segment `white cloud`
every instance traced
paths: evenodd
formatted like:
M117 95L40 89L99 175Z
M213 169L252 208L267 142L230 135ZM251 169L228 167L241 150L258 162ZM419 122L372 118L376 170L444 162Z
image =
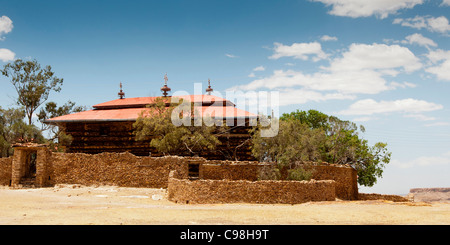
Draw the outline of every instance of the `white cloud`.
M400 83L396 82L392 82L388 85L392 88L390 89L403 88L414 88L418 85L414 84L407 82Z
M305 89L294 89L290 90L280 91L279 96L279 106L283 106L295 104L304 104L311 101L317 102L329 100L334 100L353 99L356 97L351 95L346 95L338 93L325 93L325 94L318 92Z
M12 21L9 17L5 16L1 16L3 17L0 17L0 39L1 41L4 37L1 36L5 34L6 34L12 31L13 27Z
M429 59L434 63L444 60L446 60L450 59L450 50L446 50L438 49L434 51L431 51L426 55L428 59Z
M423 0L357 0L312 0L312 1L324 3L327 6L332 6L332 8L329 12L329 14L340 16L353 17L351 18L364 17L368 17L373 15L377 16L382 19L387 17L390 14L395 14L398 10L405 9L413 8L415 5L423 3Z
M415 16L417 17L404 19L402 18L398 18L394 19L393 24L400 24L400 25L417 29L427 28L427 25L425 17L419 16Z
M441 64L440 65L427 68L426 71L435 75L436 75L439 80L445 80L450 81L450 59L447 59L446 61Z
M424 70L435 75L440 80L445 80L450 81L450 50L443 50L439 49L434 51L430 51L426 56L434 65L427 68Z
M252 72L247 76L252 78L257 76L255 74L254 72L257 71L264 71L265 69L265 67L263 66L257 66L259 67L255 67L252 71L255 71L253 72Z
M436 122L434 123L427 124L424 126L428 127L441 126L446 126L450 125L450 123L446 122Z
M443 0L442 3L443 6L450 6L450 0Z
M374 119L373 117L365 116L367 117L361 117L355 118L351 121L356 122L366 122Z
M8 49L1 48L0 51L0 60L3 60L1 61L6 62L11 61L15 59L15 53Z
M395 71L392 69L401 68L407 72L411 72L420 69L422 65L419 60L408 48L397 45L390 45L373 43L372 45L362 44L352 44L347 52L343 53L342 58L340 58L333 60L328 70L335 71L350 71L354 70L359 71L367 69L378 71L385 74L395 75L399 71Z
M232 89L243 90L273 89L288 88L298 86L300 86L309 90L324 91L335 91L346 94L355 94L359 93L368 94L374 94L391 89L386 84L385 80L381 78L378 73L368 70L348 72L320 73L320 72L310 75L306 74L306 75L301 72L290 70L285 71L281 70L275 70L271 76L255 80L248 84L233 87Z
M366 99L360 100L354 103L347 109L339 112L339 114L346 115L371 115L381 113L407 113L418 114L424 112L439 110L443 108L443 106L435 103L409 98L407 99L388 101L382 101L378 102L372 99Z
M313 61L318 61L322 59L327 59L328 55L322 51L321 44L317 42L305 43L294 43L290 46L275 42L274 45L274 54L268 58L273 59L278 59L282 57L292 57L296 59L308 60L311 55Z
M323 41L337 41L338 39L337 37L325 35L321 37L320 40Z
M227 54L229 53L226 54L224 55L230 58L236 58L238 57L232 54Z
M439 156L424 156L420 157L407 161L400 161L396 159L391 159L393 160L389 163L396 166L400 168L407 168L419 166L423 166L442 165L450 165L450 152L445 152L447 153L444 153Z
M283 91L301 91L306 96L303 98L314 102L312 94L318 95L321 100L330 99L354 99L357 94L377 94L384 91L400 88L410 88L417 85L406 82L392 82L388 83L383 76L395 76L401 72L409 72L417 70L422 66L417 57L406 48L396 45L389 46L382 44L374 44L370 45L360 44L352 44L348 50L341 50L342 54L341 56L330 61L329 67L323 67L317 72L310 74L290 69L286 70L275 70L272 75L253 80L252 82L230 88L232 90L254 91L264 89ZM300 98L294 99L295 96L299 97L299 94L292 93L292 101L303 100ZM291 93L279 97L285 99L290 97Z
M450 31L450 27L449 22L447 18L443 16L435 18L429 18L428 21L429 29L436 32L445 33L449 31Z
M398 18L394 19L393 24L399 24L403 26L414 28L419 30L423 28L433 32L437 32L445 34L445 33L450 32L450 25L448 20L445 16L435 17L437 18L430 16L415 16L417 17L404 19L402 18Z
M434 41L430 39L425 37L418 33L415 33L404 38L407 40L403 40L402 43L416 44L420 46L429 47L429 46L436 47L438 46Z
M264 71L265 69L265 67L263 66L259 66L255 68L254 67L253 71Z
M413 118L420 121L430 121L437 120L435 119L437 118L433 117L426 116L422 114L406 114L408 115L404 115L404 117L409 118Z

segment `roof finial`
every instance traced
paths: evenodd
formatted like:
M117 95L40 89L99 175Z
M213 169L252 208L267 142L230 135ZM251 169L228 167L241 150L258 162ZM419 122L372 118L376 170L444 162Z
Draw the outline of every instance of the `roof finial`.
M125 94L122 89L122 84L120 81L120 92L118 94L121 100L122 99L123 99L125 95Z
M161 91L163 91L163 96L166 97L167 97L168 93L167 92L172 90L167 86L168 77L167 79L167 72L164 77L165 82L163 88L162 86Z
M208 77L208 88L206 90L207 94L210 95L212 94L210 93L214 90L211 88L210 82L210 79Z

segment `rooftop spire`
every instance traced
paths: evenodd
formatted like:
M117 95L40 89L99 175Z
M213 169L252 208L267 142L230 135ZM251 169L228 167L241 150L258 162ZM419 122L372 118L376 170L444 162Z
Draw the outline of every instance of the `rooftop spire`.
M208 77L208 88L206 90L207 94L210 95L212 94L210 93L214 90L211 88L210 82L210 79Z
M122 84L120 81L120 93L119 91L118 96L121 98L119 99L123 99L125 95L125 94L122 89Z
M163 87L161 87L161 91L163 92L163 96L166 97L167 97L168 93L167 92L172 90L167 86L168 77L167 79L167 72L164 77L165 82Z

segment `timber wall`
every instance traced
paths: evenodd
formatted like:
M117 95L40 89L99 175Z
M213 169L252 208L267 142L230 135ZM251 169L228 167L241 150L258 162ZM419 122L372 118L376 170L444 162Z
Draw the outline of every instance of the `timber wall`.
M151 137L148 139L136 142L134 133L133 122L106 122L96 123L64 123L61 126L65 133L72 136L72 140L71 145L67 147L67 152L74 153L81 153L96 154L106 152L130 152L135 155L140 156L153 156L158 157L163 155L154 148L150 146ZM227 134L221 134L217 137L221 143L216 150L202 153L198 156L210 159L223 160L227 159L248 160L255 160L251 153L250 144L250 136L249 131L251 127L247 126L233 127ZM187 152L180 152L176 155L185 156L189 156L191 153Z

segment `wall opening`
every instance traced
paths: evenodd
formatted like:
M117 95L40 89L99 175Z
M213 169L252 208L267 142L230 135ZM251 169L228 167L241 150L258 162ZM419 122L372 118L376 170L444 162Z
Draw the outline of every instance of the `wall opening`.
M20 183L24 186L33 186L35 185L36 177L36 167L37 151L25 151L25 156L23 166L24 167L23 171L23 175L20 181Z
M37 151L29 151L31 152L27 152L27 155L25 161L25 173L24 177L27 178L35 178L36 176L36 165Z
M199 164L197 163L189 163L188 166L188 178L191 180L195 180L199 179Z

